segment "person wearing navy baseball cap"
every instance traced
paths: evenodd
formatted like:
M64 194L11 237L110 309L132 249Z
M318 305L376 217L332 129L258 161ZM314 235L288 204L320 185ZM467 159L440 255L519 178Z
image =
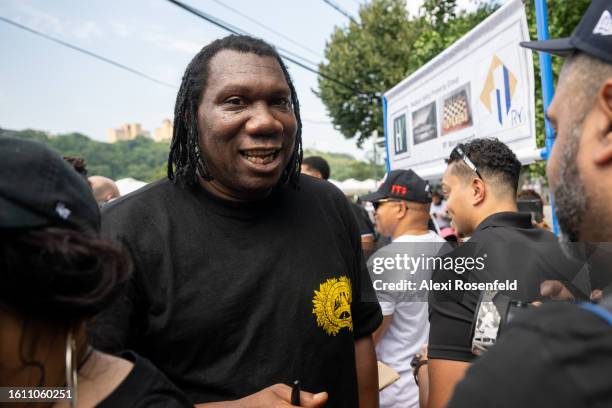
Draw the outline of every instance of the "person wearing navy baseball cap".
M431 280L432 268L425 265L418 265L406 275L394 268L383 275L377 275L380 260L401 258L435 257L446 241L428 227L430 204L433 198L429 184L412 170L392 170L387 176L376 192L361 197L362 200L372 202L376 211L376 224L379 234L393 239L390 244L381 248L369 258L367 266L374 282L382 278L389 281L410 281L416 288L422 282ZM411 407L419 405L419 389L412 374L411 361L427 341L429 329L428 316L428 306L426 297L411 296L403 291L388 290L376 285L376 292L383 314L383 324L373 333L378 359L398 372L400 377L395 383L380 392L380 408Z
M456 388L448 408L476 407L612 407L612 297L610 293L610 267L609 244L612 240L612 108L612 0L593 0L570 38L521 43L524 47L566 58L552 103L546 114L558 134L547 165L547 177L555 199L555 209L561 232L562 247L574 258L581 248L590 247L588 263L582 269L590 271L591 302L579 304L559 302L549 303L527 312L502 334L497 344L479 358ZM547 281L541 285L541 295L558 300L571 299L569 292L560 281Z

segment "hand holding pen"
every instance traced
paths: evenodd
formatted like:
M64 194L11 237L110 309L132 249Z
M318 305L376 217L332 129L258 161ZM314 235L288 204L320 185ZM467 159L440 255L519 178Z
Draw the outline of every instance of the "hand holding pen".
M275 384L256 393L235 401L230 402L235 406L240 408L273 407L289 407L300 406L306 408L317 408L324 407L328 397L327 392L322 392L315 394L304 391L298 391L300 405L291 404L293 388L285 384Z

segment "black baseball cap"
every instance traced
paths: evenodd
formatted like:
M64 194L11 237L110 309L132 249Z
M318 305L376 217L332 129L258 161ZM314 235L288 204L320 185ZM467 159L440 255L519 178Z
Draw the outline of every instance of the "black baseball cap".
M98 206L88 183L56 152L40 142L0 136L0 229L35 228L54 226L75 229L96 236L100 228L100 215Z
M526 42L520 42L521 46L532 49L537 51L541 51L560 56L565 57L577 51L579 51L612 64L612 1L608 0L593 0L579 23L570 37L566 38Z
M377 191L360 197L364 201L368 201L375 202L384 199L396 199L422 203L429 203L432 201L430 188L429 184L412 170L392 170L388 175Z

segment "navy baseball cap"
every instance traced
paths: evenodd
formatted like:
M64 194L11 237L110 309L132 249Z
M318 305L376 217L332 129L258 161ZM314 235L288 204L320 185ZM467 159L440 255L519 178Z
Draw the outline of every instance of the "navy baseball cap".
M392 170L388 175L377 191L360 197L364 201L368 201L375 202L384 199L395 199L423 203L428 203L432 202L430 185L412 170Z
M566 38L526 42L521 42L520 45L537 51L541 51L560 56L565 57L579 51L602 60L608 63L612 64L612 1L608 0L593 0L581 20L570 37Z
M40 142L0 136L0 229L37 228L52 226L75 229L87 233L97 235L100 229L100 212L90 186L58 153Z

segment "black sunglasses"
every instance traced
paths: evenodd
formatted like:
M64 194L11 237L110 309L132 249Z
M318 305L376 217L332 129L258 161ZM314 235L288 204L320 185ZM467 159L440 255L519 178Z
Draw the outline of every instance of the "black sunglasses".
M382 203L391 202L399 202L399 200L389 199L383 199L376 201L372 202L373 207L376 212Z
M483 180L483 179L477 167L469 158L464 152L461 147L457 146L455 150L459 155L464 162L471 170L475 172L480 179Z

